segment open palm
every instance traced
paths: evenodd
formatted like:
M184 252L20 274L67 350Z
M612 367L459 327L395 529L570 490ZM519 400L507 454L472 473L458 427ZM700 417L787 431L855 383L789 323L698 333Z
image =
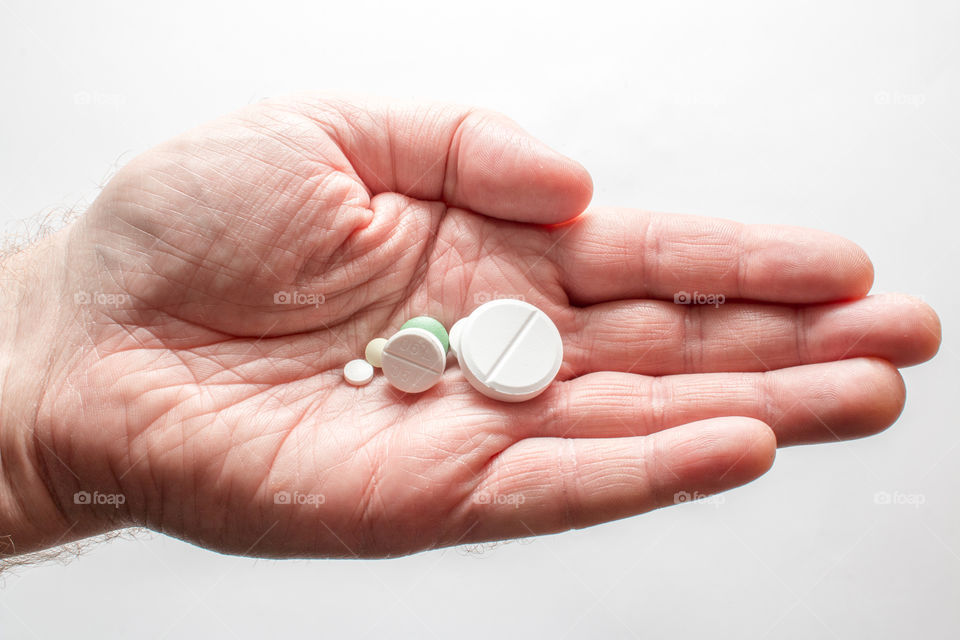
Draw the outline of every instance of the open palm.
M381 556L452 544L560 531L622 517L748 482L769 468L777 445L851 438L877 432L894 421L903 405L903 385L896 368L929 359L939 345L939 323L930 308L903 296L865 297L874 276L866 255L852 243L825 233L620 209L589 208L591 180L582 167L541 145L501 115L463 108L305 97L261 103L194 130L135 159L112 180L88 213L68 230L69 276L65 294L79 301L68 337L82 352L56 371L62 388L97 390L47 398L48 439L80 489L121 492L126 498L116 523L136 522L222 551L268 556ZM341 368L374 337L387 337L412 315L434 315L448 327L484 301L495 297L520 297L544 310L559 327L566 351L558 380L536 399L520 404L499 403L474 392L452 361L439 385L418 396L399 393L381 376L362 389L344 384ZM674 304L683 291L708 304Z

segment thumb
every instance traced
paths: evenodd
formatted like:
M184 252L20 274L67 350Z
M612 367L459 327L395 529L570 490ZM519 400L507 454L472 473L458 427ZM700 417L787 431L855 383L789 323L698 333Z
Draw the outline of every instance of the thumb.
M560 154L530 135L509 118L495 112L458 105L402 103L368 99L358 100L324 99L317 114L334 136L354 170L372 194L396 192L419 199L440 201L490 216L515 221L549 224L566 221L584 211L592 196L592 181L587 171L578 163Z

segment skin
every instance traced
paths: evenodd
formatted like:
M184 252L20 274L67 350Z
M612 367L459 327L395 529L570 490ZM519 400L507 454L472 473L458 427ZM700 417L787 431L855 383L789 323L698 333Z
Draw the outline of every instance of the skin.
M549 149L499 114L461 107L300 96L257 104L164 143L123 167L79 221L3 263L0 525L8 556L131 525L146 526L222 552L271 557L380 557L449 545L563 531L640 513L751 481L771 467L777 445L835 441L877 433L894 422L904 405L904 385L897 369L932 358L941 340L938 318L924 303L899 295L866 297L874 278L871 262L857 245L828 233L616 208L590 208L592 181L583 167ZM452 361L439 385L421 395L405 395L391 388L381 374L362 389L344 384L341 367L375 337L387 337L412 315L432 315L448 326L488 298L519 295L551 316L564 338L564 362L558 378L541 396L521 404L496 403L471 389ZM723 294L722 306L673 304L678 291ZM114 497L123 504L77 504L80 491ZM277 292L300 292L297 303L277 304Z

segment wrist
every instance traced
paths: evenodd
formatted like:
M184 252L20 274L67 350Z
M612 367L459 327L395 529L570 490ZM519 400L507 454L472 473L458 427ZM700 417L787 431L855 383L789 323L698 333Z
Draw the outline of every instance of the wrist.
M83 425L76 422L68 433L57 432L49 420L56 397L78 393L66 384L62 373L66 361L72 357L69 305L65 304L65 233L61 231L10 257L0 263L0 557L16 555L47 548L108 530L88 505L76 504L75 493L83 503L84 482L81 473L73 469L68 451L75 439L82 437Z

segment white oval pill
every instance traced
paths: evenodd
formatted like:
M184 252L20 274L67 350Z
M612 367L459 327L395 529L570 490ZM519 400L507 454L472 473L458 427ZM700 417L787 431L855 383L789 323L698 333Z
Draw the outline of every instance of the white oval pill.
M344 377L347 382L353 385L358 386L365 385L371 381L374 375L374 368L370 363L362 359L356 359L347 363L344 367Z
M545 390L559 371L563 357L562 339L555 325L543 311L528 303L512 299L502 299L486 303L471 313L460 332L457 346L458 360L466 378L481 393L495 399L511 402L519 402L533 398Z
M467 318L462 318L454 323L449 332L449 351L456 357L458 357L460 335L464 326L466 325Z
M399 390L410 393L419 393L432 387L440 380L446 365L446 351L438 338L429 331L419 328L407 328L399 331L389 339L383 349L381 361L382 369L388 381Z

